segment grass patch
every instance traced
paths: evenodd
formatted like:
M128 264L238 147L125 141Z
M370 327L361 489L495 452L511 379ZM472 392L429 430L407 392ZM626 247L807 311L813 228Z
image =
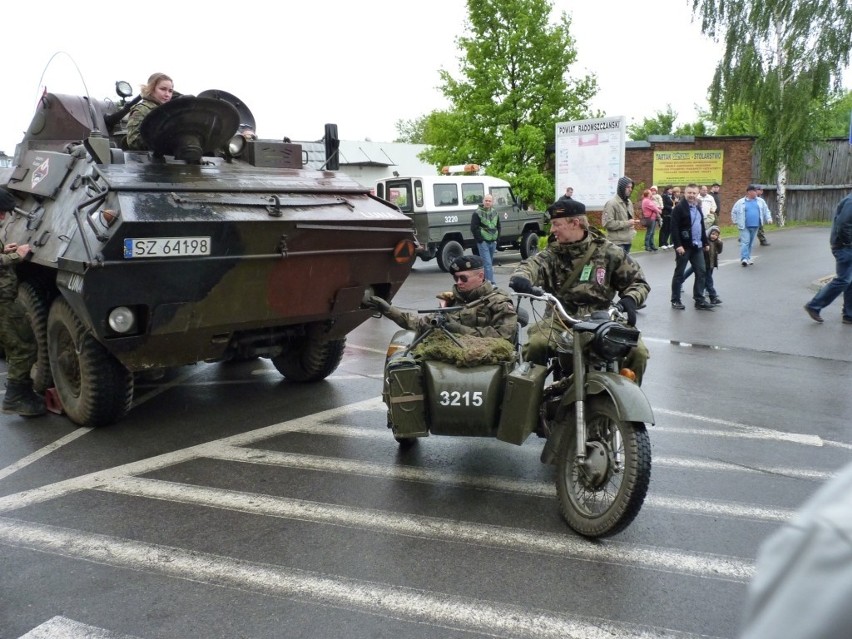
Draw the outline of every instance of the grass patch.
M764 231L769 235L779 231L785 231L791 229L811 227L831 227L831 221L787 221L783 228L779 227L775 224L771 224L764 227ZM638 230L631 244L631 253L638 252L644 252L645 229ZM739 234L739 230L734 224L728 224L720 227L721 237L723 240L727 238L738 238ZM659 228L656 228L654 236L654 245L659 248L657 241L659 237Z

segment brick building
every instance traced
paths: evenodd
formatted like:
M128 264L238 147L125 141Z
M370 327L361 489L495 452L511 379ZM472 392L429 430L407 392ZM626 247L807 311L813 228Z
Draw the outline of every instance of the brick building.
M655 151L684 151L723 150L723 174L720 193L721 199L720 224L729 224L731 210L735 202L745 195L746 188L753 179L752 170L752 155L755 138L735 136L708 136L700 137L650 136L648 141L626 142L625 161L625 174L633 180L637 189L644 184L644 188L649 188L653 183L653 160ZM596 224L600 222L600 212L589 215ZM657 184L660 192L667 184ZM638 197L636 208L641 197L641 191L634 197ZM685 184L675 185L683 188Z

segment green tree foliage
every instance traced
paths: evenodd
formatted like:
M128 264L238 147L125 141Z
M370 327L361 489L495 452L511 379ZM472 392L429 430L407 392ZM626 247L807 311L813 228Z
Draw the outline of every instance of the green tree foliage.
M636 141L648 140L650 136L672 135L677 136L706 136L715 134L715 127L711 119L711 115L706 112L699 112L699 117L696 121L675 126L678 115L669 104L665 112L657 111L654 118L644 118L641 124L635 124L627 126L627 132L630 139Z
M671 135L674 129L674 123L678 115L669 103L665 111L657 111L654 118L644 118L641 124L632 124L627 126L627 133L630 139L636 141L648 140L649 136L658 135Z
M826 110L825 129L825 137L848 137L850 132L850 118L852 115L852 91L846 92L837 92L829 99Z
M787 167L803 167L807 153L819 139L824 116L814 110L824 103L831 92L840 88L842 70L848 65L852 41L852 7L848 0L692 0L693 11L700 16L703 31L710 36L724 41L725 52L717 67L710 90L710 100L714 117L725 121L734 110L743 109L760 134L758 139L764 172L778 174L779 217L782 224Z
M452 106L448 110L432 112L426 117L423 129L424 141L431 146L421 157L437 166L471 163L484 165L488 174L509 179L517 193L526 201L540 205L551 202L554 194L553 167L547 165L546 147L554 141L556 122L590 117L586 105L597 91L597 82L593 74L571 79L566 73L576 60L575 42L570 33L571 21L564 12L554 25L549 22L553 6L548 0L467 0L468 16L465 34L456 41L460 51L460 77L455 77L445 70L441 71L441 90Z
M425 136L424 131L426 123L426 115L415 119L404 120L400 119L394 124L397 131L397 136L393 141L398 143L421 144L425 144Z

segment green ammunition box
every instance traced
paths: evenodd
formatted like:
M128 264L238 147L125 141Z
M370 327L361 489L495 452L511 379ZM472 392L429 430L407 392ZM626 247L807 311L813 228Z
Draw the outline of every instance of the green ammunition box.
M520 446L536 427L539 420L539 407L541 403L542 395L548 367L525 362L516 367L507 375L499 425L497 431L497 439Z
M425 436L429 434L421 366L412 358L408 356L400 356L393 359L387 366L388 404L394 435L402 437L414 437Z

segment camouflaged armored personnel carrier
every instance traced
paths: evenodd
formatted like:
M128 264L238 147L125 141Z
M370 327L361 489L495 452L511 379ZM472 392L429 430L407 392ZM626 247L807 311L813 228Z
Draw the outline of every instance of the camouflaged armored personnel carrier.
M28 311L39 345L39 359L33 375L37 390L54 386L65 412L77 424L96 426L111 423L127 413L132 402L134 373L207 361L267 357L289 381L319 381L333 372L341 360L347 334L372 314L362 303L365 292L391 299L410 272L415 253L414 230L409 218L336 169L337 127L328 124L322 142L303 144L270 140L248 140L236 134L243 124L255 125L249 109L232 95L219 90L172 100L149 113L141 127L150 151L123 151L123 119L132 104L128 83L117 83L121 101L92 100L84 96L45 94L5 176L0 181L19 201L1 230L5 242L32 245L31 259L19 265L20 301Z

